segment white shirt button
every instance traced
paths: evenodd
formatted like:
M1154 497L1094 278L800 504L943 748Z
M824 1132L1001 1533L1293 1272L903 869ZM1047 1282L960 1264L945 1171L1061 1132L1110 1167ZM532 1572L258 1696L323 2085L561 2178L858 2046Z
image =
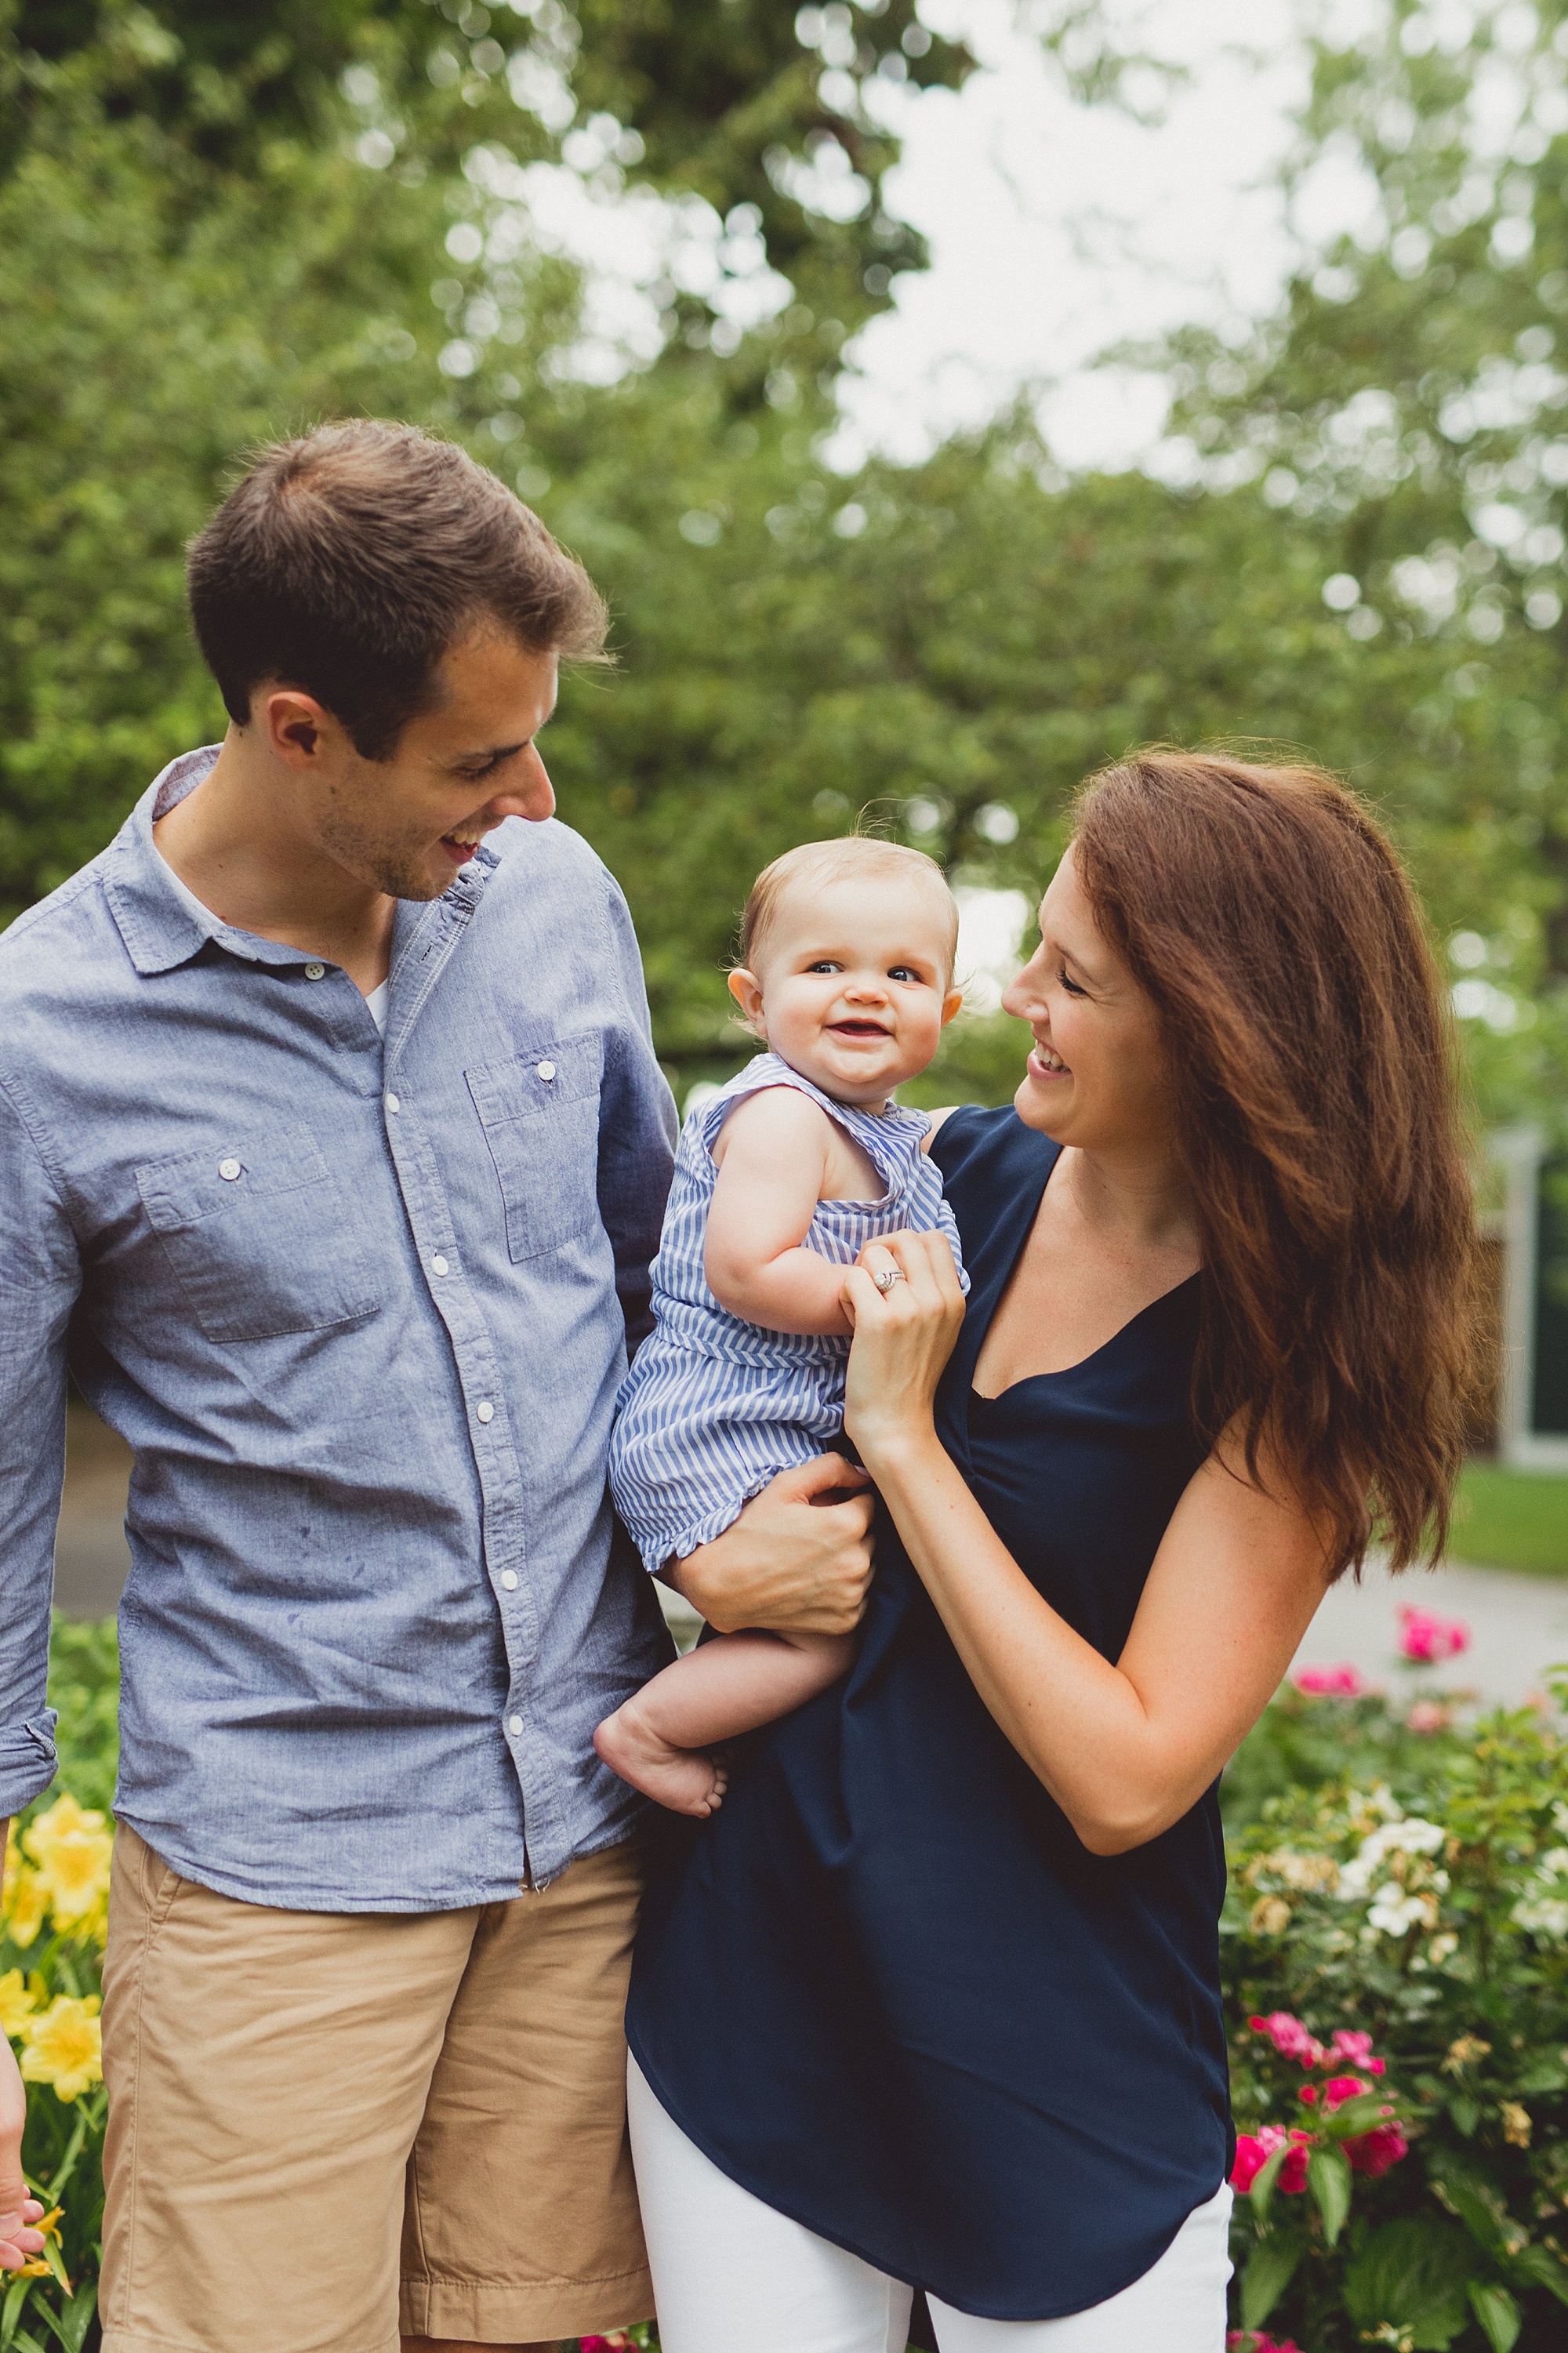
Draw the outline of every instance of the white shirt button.
M432 1271L438 1277L446 1275L449 1271L448 1262L443 1255L437 1254L431 1261Z
M312 962L306 965L305 969L306 977L313 982L325 976L327 966L320 962Z
M388 1092L384 1099L385 1108L389 1113L397 1113L401 1108L400 1099L395 1093Z
M504 1589L510 1592L516 1589L519 1582L517 1573L510 1569L501 1573L500 1582Z
M218 1166L218 1173L223 1179L229 1181L238 1180L242 1173L241 1164L237 1158L229 1157L221 1161Z
M550 1060L542 1060L537 1064L537 1074L542 1081L548 1082L553 1080L555 1073L555 1065Z
M509 1732L514 1736L521 1735L523 1727L522 1719L518 1715L509 1717L508 1725Z
M494 1405L489 1400L483 1400L477 1407L477 1418L482 1423L487 1424L492 1420L494 1414Z

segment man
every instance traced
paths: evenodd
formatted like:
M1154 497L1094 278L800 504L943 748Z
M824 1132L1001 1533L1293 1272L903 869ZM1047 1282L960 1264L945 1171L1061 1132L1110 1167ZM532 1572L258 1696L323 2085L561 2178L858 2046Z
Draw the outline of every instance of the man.
M605 608L586 575L510 494L458 450L403 427L356 423L266 451L192 546L191 613L233 722L223 744L174 760L100 856L0 939L0 1494L9 1548L0 1620L0 1813L29 1803L54 1770L45 1680L51 1533L59 1494L67 1367L135 1451L122 1646L122 1752L103 2022L110 2116L101 2308L105 2353L363 2353L545 2345L645 2316L652 2302L625 2140L621 2008L639 1890L636 1799L594 1756L593 1727L668 1654L658 1610L605 1502L604 1454L615 1393L643 1324L674 1133L624 900L584 843L559 823L539 748L562 659L599 654ZM682 1580L698 1603L760 1623L853 1623L867 1578L866 1504L805 1509L828 1463L774 1490ZM0 2041L0 2264L36 2244L19 2174L22 2087Z

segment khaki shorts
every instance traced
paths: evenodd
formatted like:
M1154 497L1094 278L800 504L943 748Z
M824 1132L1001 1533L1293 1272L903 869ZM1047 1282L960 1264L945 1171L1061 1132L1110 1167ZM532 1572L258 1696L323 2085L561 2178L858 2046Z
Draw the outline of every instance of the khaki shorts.
M110 2097L101 2305L104 2353L396 2353L399 2335L523 2345L608 2331L648 2316L654 2306L626 2140L623 2009L642 1880L636 1842L577 1862L543 1891L485 1907L423 1915L320 1914L244 1905L182 1877L124 1826L114 1856L105 1977L104 2065Z

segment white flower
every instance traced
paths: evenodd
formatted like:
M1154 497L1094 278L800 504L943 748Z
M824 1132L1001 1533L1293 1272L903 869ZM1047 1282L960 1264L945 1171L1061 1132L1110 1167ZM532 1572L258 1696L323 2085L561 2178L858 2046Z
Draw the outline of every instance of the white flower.
M1422 1818L1415 1817L1389 1822L1364 1840L1352 1861L1342 1869L1338 1892L1344 1900L1364 1900L1390 1854L1427 1855L1442 1852L1447 1835L1441 1826Z
M1568 1877L1568 1847L1551 1850L1542 1855L1521 1899L1513 1907L1511 1915L1516 1924L1531 1932L1561 1939L1568 1937L1568 1895L1561 1883ZM1553 1808L1553 1816L1561 1822L1564 1810L1560 1803Z
M1377 1891L1367 1915L1368 1927L1387 1935L1401 1936L1416 1924L1433 1926L1436 1905L1429 1896L1405 1894L1396 1883L1390 1882Z
M1560 1939L1568 1938L1568 1900L1543 1896L1527 1897L1514 1905L1511 1915L1516 1924L1526 1930Z

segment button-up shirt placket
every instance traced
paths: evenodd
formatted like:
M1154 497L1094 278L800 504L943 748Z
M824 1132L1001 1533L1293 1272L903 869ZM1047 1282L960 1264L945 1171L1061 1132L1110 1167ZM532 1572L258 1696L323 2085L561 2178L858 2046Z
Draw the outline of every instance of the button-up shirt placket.
M522 1797L525 1855L530 1882L537 1887L568 1859L566 1834L553 1799L547 1756L530 1718L529 1694L540 1654L542 1625L528 1577L523 1482L493 1340L467 1273L433 1140L422 1121L417 1095L399 1075L399 1064L419 1015L477 906L484 879L477 872L440 904L435 938L428 917L394 965L384 1071L384 1108L388 1145L411 1231L434 1305L447 1333L466 1409L467 1430L480 1492L484 1568L498 1605L510 1682L499 1732L508 1747ZM405 1008L397 1002L405 973L414 995Z

